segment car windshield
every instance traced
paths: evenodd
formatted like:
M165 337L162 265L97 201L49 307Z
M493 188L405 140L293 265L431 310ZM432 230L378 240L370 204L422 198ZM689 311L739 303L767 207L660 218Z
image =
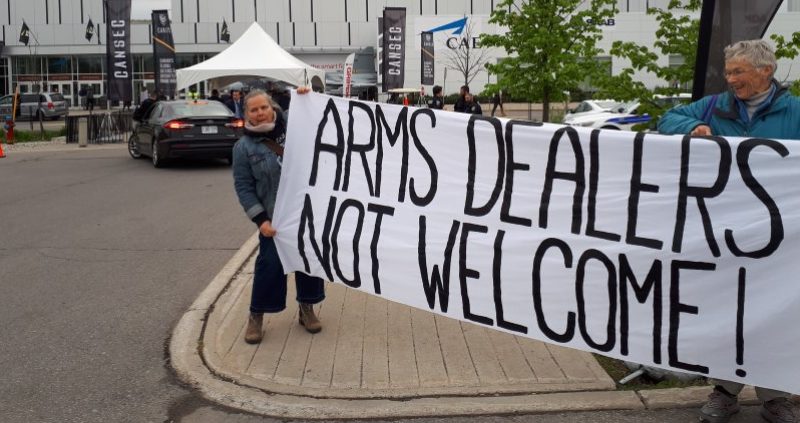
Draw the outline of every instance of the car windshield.
M655 99L655 103L661 108L668 109L678 105L690 103L691 98L678 97L667 97L665 98L661 98Z
M619 104L618 102L610 100L599 100L601 101L596 101L596 103L600 108L605 109L607 110L612 109Z
M626 113L632 113L635 108L638 107L639 103L638 101L630 101L632 102L622 103L618 104L620 105L615 106L614 110L615 112Z
M199 102L176 103L167 105L166 115L173 117L207 117L220 116L224 117L233 116L233 113L224 105L218 102Z

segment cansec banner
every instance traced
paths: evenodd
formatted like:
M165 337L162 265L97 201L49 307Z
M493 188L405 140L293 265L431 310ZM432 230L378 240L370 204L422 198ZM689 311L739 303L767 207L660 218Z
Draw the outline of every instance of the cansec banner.
M170 22L167 10L153 10L151 15L152 19L154 59L155 67L155 83L157 91L169 98L175 98L176 78L176 56Z
M107 15L106 32L106 77L108 88L108 99L126 102L132 101L132 87L133 71L130 47L130 30L131 0L109 0L105 2Z
M384 92L390 89L401 88L404 86L405 66L406 9L397 7L385 7L383 13L381 33L382 37L382 83Z
M356 101L311 94L293 96L282 175L274 217L279 253L285 270L310 273L397 302L502 331L648 365L800 393L800 333L795 329L800 317L800 259L800 185L790 182L800 180L800 142L754 138L688 137L595 130Z

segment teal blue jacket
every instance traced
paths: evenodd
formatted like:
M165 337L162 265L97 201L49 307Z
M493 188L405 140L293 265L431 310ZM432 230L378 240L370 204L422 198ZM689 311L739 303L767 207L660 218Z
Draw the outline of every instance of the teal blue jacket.
M690 104L673 108L663 115L658 124L658 132L664 134L687 134L700 125L709 125L713 135L730 136L755 137L800 140L800 98L793 96L784 88L780 88L778 84L774 82L775 91L765 104L758 109L752 118L748 119L742 102L735 97L730 91L717 95L713 109L707 112L714 96L708 96ZM704 122L703 117L710 114L709 122Z

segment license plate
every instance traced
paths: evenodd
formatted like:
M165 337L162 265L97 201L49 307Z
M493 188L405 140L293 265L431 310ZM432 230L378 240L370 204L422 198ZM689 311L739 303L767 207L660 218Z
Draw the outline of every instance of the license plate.
M218 128L215 126L202 126L202 128L201 130L203 134L217 134L218 132Z

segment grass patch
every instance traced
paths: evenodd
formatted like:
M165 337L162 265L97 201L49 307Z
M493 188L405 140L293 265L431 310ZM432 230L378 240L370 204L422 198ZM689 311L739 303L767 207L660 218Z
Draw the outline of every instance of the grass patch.
M14 142L17 143L44 141L50 141L54 138L66 136L67 134L66 126L58 131L46 130L43 133L37 130L33 131L24 131L15 129L14 134ZM3 131L3 140L5 140L5 131Z
M674 388L683 388L693 386L707 386L709 383L706 378L701 378L688 381L684 381L677 379L673 379L655 380L646 374L640 376L623 385L619 385L618 381L632 372L625 365L622 361L599 355L594 354L595 358L601 366L615 382L618 390L628 391L635 390L661 389Z

